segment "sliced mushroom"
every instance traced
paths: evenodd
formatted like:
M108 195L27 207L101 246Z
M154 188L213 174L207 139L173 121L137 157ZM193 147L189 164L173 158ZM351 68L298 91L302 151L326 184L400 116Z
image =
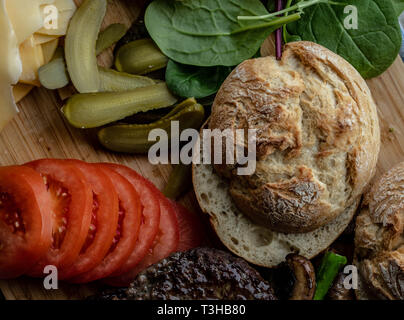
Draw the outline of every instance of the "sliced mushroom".
M350 289L346 289L344 285L345 276L346 276L343 272L339 272L339 273L334 282L332 286L327 294L327 299L334 300L353 300L353 291Z
M316 287L315 272L314 268L311 262L306 258L296 254L289 254L286 258L286 263L293 273L295 278L295 282L290 296L289 300L312 300L314 296Z

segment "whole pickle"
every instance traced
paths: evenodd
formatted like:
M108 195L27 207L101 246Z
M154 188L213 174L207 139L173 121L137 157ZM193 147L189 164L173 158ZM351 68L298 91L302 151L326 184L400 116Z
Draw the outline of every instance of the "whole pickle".
M138 74L143 75L166 67L169 59L165 56L151 39L141 39L129 43L123 46L118 50L115 61L116 70L134 74Z

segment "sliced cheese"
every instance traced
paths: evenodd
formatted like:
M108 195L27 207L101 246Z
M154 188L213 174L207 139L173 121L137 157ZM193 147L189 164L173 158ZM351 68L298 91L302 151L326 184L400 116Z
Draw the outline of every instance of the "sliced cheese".
M38 79L38 69L45 64L45 61L41 45L35 45L34 36L32 35L20 45L20 55L22 63L22 73L19 80L23 83L38 86L40 86L40 83Z
M50 42L44 43L41 45L45 62L46 63L50 62L55 53L58 46L59 39L56 39Z
M44 0L6 0L7 11L18 40L19 45L35 32L43 27L44 23L43 13L41 11L41 7L44 3Z
M40 45L45 43L50 42L58 38L59 36L35 33L33 34L34 40L35 45Z
M13 87L13 94L15 102L17 103L21 101L34 87L35 86L19 83L14 86Z
M5 0L0 0L0 58L1 56L0 63L0 132L8 122L17 114L18 110L13 97L11 85L16 83L22 71L22 67L18 47L18 41L7 13Z
M74 1L72 0L53 0L52 3L59 9L57 10L61 12L64 11L75 11L77 7Z

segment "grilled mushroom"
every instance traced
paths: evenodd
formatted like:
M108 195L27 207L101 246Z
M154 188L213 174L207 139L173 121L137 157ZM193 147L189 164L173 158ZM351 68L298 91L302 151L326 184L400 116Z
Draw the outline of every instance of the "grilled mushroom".
M315 272L312 263L304 257L296 254L290 254L286 257L286 261L279 265L272 273L270 277L276 294L281 300L312 300L314 296L316 286L315 283Z
M294 276L296 280L289 300L312 300L314 296L316 286L315 283L315 273L314 268L311 262L307 259L299 255L293 254L289 254L286 258L286 262L289 267L293 272Z
M327 295L327 299L334 300L353 300L353 291L350 289L346 289L344 285L345 275L343 272L339 272L339 273L328 293Z

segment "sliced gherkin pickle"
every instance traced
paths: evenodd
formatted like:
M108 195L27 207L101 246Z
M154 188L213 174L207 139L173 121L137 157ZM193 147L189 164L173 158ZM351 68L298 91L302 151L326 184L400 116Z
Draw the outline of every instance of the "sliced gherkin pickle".
M177 113L184 108L192 105L197 103L194 98L188 98L180 103L176 106L163 109L153 110L146 112L138 113L129 118L128 119L128 123L133 124L150 124L157 121L162 120L171 116Z
M204 109L202 105L198 104L193 104L182 109L182 110L168 118L165 118L151 124L141 125L117 125L105 128L99 131L98 136L101 143L104 147L112 151L130 153L147 153L149 149L156 141L149 141L149 132L154 129L162 129L166 131L170 140L171 135L171 121L179 121L179 131L189 128L199 129L203 122L204 118Z
M96 55L98 55L105 50L110 47L115 43L117 42L125 35L126 31L126 26L122 24L118 23L109 25L105 30L103 30L99 35L96 44Z
M107 92L80 94L76 94L70 98L62 109L62 111L71 125L80 128L95 128L127 117L139 112L145 112L151 110L168 107L174 104L177 100L169 91L165 83L154 84L154 85L123 92Z
M96 43L101 24L105 15L107 4L107 0L86 0L76 11L69 25L65 40L65 58L70 77L75 88L82 93L96 92L99 90L100 82L96 54Z
M188 98L175 106L171 111L161 118L161 120L168 118L170 118L182 110L190 106L197 104L197 101L194 99L196 98Z
M165 56L151 39L141 39L125 44L118 50L115 61L116 70L134 74L140 74L140 75L149 73L153 71L161 69L167 66L168 58Z
M167 184L163 191L164 195L169 198L175 200L180 197L192 188L192 164L186 165L181 163L176 165L175 165L173 170L169 177Z
M100 83L100 90L98 90L102 92L121 91L126 91L155 84L155 81L152 79L147 77L120 72L110 69L99 67Z
M41 85L46 88L51 90L58 89L62 88L69 84L70 80L67 72L66 67L65 61L63 57L58 57L38 69L38 74Z

